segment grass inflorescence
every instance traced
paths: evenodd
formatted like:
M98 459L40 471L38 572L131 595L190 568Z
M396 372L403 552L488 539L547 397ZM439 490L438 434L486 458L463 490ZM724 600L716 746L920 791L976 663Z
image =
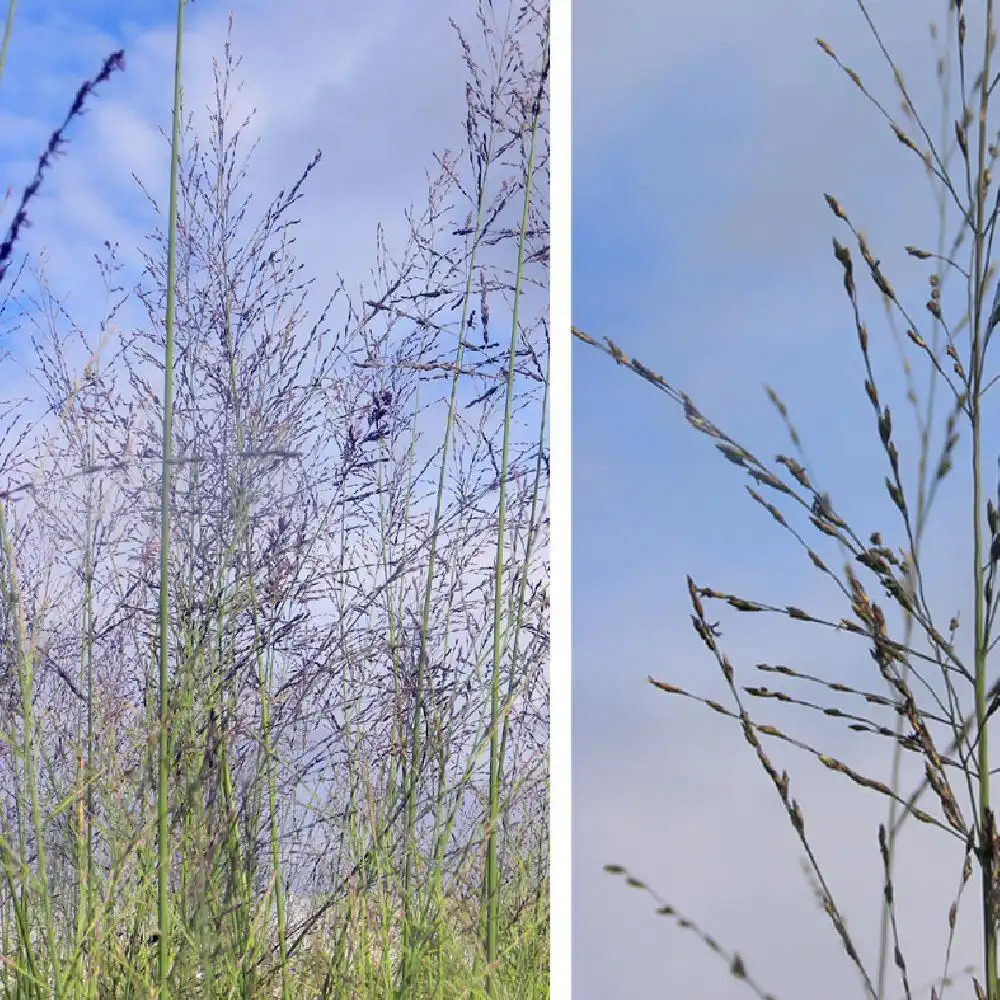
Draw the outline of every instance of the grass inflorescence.
M1000 206L994 176L998 153L990 110L997 79L992 62L996 39L993 0L977 6L975 31L967 25L964 2L946 4L944 39L932 24L931 36L940 49L934 68L943 103L939 127L928 126L865 1L856 4L892 76L901 113L896 114L824 39L817 45L883 119L906 155L915 155L933 190L940 234L935 250L906 246L908 257L931 269L920 309L907 302L848 208L831 193L823 197L844 235L833 239L833 253L860 359L862 405L869 408L885 471L883 486L895 523L873 532L861 530L817 481L787 406L771 387L766 390L788 433L793 452L765 462L708 417L687 394L610 339L573 328L574 338L641 377L677 405L690 426L747 476L746 492L779 530L789 535L815 569L837 588L845 610L842 617L750 599L687 580L693 627L723 676L731 703L704 697L673 681L649 678L656 690L701 704L737 723L781 803L801 850L815 897L858 975L863 995L880 999L897 994L891 976L907 998L921 991L911 982L896 900L895 846L906 823L919 822L960 846L962 873L947 915L943 976L929 989L937 997L952 980L951 959L958 911L970 883L978 886L982 965L970 973L977 997L1000 998L996 948L1000 900L995 809L991 800L989 723L1000 703L1000 683L989 668L1000 601L1000 480L995 501L986 475L993 462L987 450L984 400L996 381L987 371L988 352L998 326L992 253ZM867 963L817 856L789 772L776 768L767 749L769 740L793 747L887 803L887 819L878 829L882 908L878 963ZM724 649L723 625L708 611L714 603L741 614L779 616L829 634L848 635L866 644L872 661L870 685L852 684L786 664L756 663L760 683L746 683ZM941 485L953 471L962 435L967 435L971 491L968 498L972 592L971 655L962 655L960 614L932 606L923 551L928 521ZM876 735L889 745L887 776L862 773L806 737L754 719L753 703L795 705L804 724L820 715L843 724L850 733ZM891 407L877 370L860 290L867 282L881 300L897 350L920 450L912 472L902 458L899 427L902 407ZM745 975L745 967L687 919L677 919L721 955L759 996L767 995ZM916 788L902 788L902 756L919 757L924 777ZM943 294L948 281L962 285L953 299ZM926 388L921 391L914 372L926 372ZM662 914L676 912L654 894ZM827 555L833 544L841 558L840 566ZM608 865L607 872L627 876L622 866ZM629 885L647 890L643 882L628 875Z
M548 997L548 853L547 324L548 30L545 4L477 5L474 36L453 24L468 81L461 148L436 155L424 210L410 210L405 245L391 249L380 228L371 278L355 293L339 278L324 297L295 256L295 228L319 154L259 212L247 195L246 120L233 120L239 65L230 39L216 64L206 132L198 133L181 97L185 0L178 0L168 208L144 250L142 280L127 292L117 243L96 256L107 307L96 336L78 327L42 272L34 298L34 375L45 399L39 416L12 402L0 440L0 996L15 998ZM0 248L0 280L7 279L32 202L91 92L126 67L116 52L79 94L39 160ZM124 319L136 304L146 323ZM0 62L11 36L12 4Z

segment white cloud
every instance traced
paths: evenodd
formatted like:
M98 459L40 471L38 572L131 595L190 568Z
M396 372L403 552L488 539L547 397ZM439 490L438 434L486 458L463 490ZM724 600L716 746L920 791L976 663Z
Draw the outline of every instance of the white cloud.
M325 157L308 184L300 229L300 257L332 287L335 270L343 271L353 284L365 276L373 258L376 224L382 220L396 237L403 234L405 208L426 198L424 171L433 167L431 154L461 137L464 69L449 14L469 28L469 13L461 3L442 0L430 9L389 0L352 8L302 4L294 9L261 3L243 4L235 14L233 52L243 62L234 75L244 90L234 97L233 128L252 107L258 109L244 148L259 137L248 180L259 210L281 188L291 185L318 147ZM126 45L126 67L89 99L87 114L72 125L66 155L55 162L33 207L26 246L47 246L55 288L74 288L77 309L95 308L93 302L80 302L81 277L92 272L92 255L106 239L120 242L125 255L155 223L131 176L135 173L164 207L169 157L163 132L170 133L174 31L169 23L138 28L125 40L75 20L65 34L25 19L12 41L47 71L31 75L44 81L44 96L24 87L25 65L12 58L4 84L21 116L14 138L23 155L36 156L42 147L25 148L26 137L47 138L85 77L92 76L115 45ZM185 105L203 125L205 106L213 102L212 59L221 59L228 13L221 5L198 3L187 12L184 58ZM17 181L27 181L34 160L25 160Z

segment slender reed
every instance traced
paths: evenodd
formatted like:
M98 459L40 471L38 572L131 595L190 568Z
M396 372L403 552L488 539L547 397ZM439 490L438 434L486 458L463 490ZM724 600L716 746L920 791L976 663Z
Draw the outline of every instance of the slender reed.
M177 235L177 192L181 105L181 78L184 0L177 0L173 117L170 151L171 156L167 252L167 274L163 405L160 528L158 721L159 725L157 827L158 855L157 904L158 931L157 950L158 974L158 995L163 1000L169 996L168 981L171 943L169 903L169 873L170 833L168 823L168 727L170 612L170 515L173 403L174 336Z

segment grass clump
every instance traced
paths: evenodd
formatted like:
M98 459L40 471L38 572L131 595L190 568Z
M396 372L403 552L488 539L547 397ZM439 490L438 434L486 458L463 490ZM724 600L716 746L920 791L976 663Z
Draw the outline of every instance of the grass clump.
M409 212L406 240L392 251L380 229L370 280L355 293L340 279L324 294L295 257L295 217L320 153L257 214L247 192L246 120L233 122L239 64L229 39L216 63L206 134L196 131L180 90L184 1L177 11L170 196L165 217L142 253L144 274L128 292L116 243L97 258L108 305L97 336L78 327L43 274L34 293L34 375L46 399L5 410L0 490L0 765L0 995L12 997L544 997L548 995L547 670L547 8L534 4L477 6L474 35L453 24L467 76L463 147L436 156L425 210ZM5 276L28 208L63 137L57 131L0 249ZM66 124L123 62L119 52L79 94Z

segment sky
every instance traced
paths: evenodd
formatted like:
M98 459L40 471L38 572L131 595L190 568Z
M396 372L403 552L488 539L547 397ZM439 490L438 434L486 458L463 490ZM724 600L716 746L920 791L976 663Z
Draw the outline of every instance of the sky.
M233 51L241 64L235 69L232 126L253 111L242 145L244 155L257 142L242 193L254 196L248 217L255 222L279 190L288 190L319 149L323 157L304 185L304 200L294 207L296 256L315 283L308 300L316 309L337 289L339 275L355 300L360 283L370 285L380 223L390 255L400 258L410 229L406 212L426 210L429 180L440 171L433 155L462 146L466 120L465 67L453 20L471 41L473 58L482 63L482 31L475 18L475 5L449 0L418 6L391 0L360 5L298 4L292 9L250 0L234 10ZM106 240L118 244L123 286L132 288L144 265L140 253L163 218L153 213L137 179L164 210L167 201L176 9L170 5L47 2L18 11L2 86L6 99L0 114L0 162L12 194L2 217L6 225L52 131L62 121L79 85L96 74L107 56L123 47L126 66L89 97L86 114L71 124L63 153L53 164L29 210L30 224L18 248L43 256L54 293L81 328L93 330L105 314L107 300L93 257ZM212 60L222 58L230 6L209 0L197 0L186 7L183 67L184 102L202 133L207 129L207 106L213 102ZM30 320L17 335L0 331L0 345L13 355L0 374L10 395L32 396ZM147 323L144 312L134 295L119 318L120 325ZM521 315L533 317L541 302L539 290L526 283ZM491 324L496 336L507 321L501 301L493 302ZM342 295L327 317L334 330L346 320ZM504 19L507 5L496 5L495 17Z
M924 333L930 265L907 257L905 244L935 249L939 227L933 192L922 165L892 135L881 115L814 42L823 37L906 129L892 77L856 3L718 0L710 4L651 4L634 0L591 0L573 10L573 323L597 338L606 336L693 398L704 414L765 460L794 450L762 386L771 384L790 409L815 480L863 537L878 529L893 546L905 538L882 483L888 469L867 398L857 336L831 239L851 245L880 393L891 408L906 482L913 484L918 444L892 329L860 263L856 243L822 198L828 192L845 206ZM573 343L573 996L581 1000L618 996L746 997L751 994L695 936L654 913L657 903L601 870L606 863L621 864L745 962L756 982L779 999L863 997L861 981L814 897L800 862L803 854L779 799L737 726L691 700L668 696L647 684L649 675L732 705L718 666L692 630L686 580L777 605L792 604L839 619L850 611L830 580L819 575L797 543L745 494L743 473L719 455L670 399L593 348ZM765 745L779 771L786 767L812 842L864 962L874 977L882 886L877 831L888 810L884 799L825 769L817 760L772 740ZM768 615L744 615L708 604L740 683L780 688L807 700L869 715L864 704L753 669L762 660L883 694L885 686L861 642ZM914 995L925 996L943 968L949 905L958 886L962 855L947 835L910 824L900 840L896 886L902 947ZM971 616L969 448L963 427L952 473L939 490L923 546L929 599L942 629L959 612L958 649L966 650ZM875 21L933 137L943 127L928 22L945 17L946 3L924 0L905 5L872 5ZM888 780L891 744L799 708L751 701L757 720L774 723L874 778ZM973 995L965 967L977 963L978 885L972 884L960 912L950 968L961 995ZM996 489L996 402L987 401L986 488ZM833 567L843 559L799 518L807 539ZM911 351L914 385L926 397L927 363ZM943 300L954 319L963 306L951 278ZM904 995L898 976L891 972L887 998ZM936 445L946 411L939 386ZM970 13L970 46L980 36ZM907 784L920 777L909 762Z
M290 188L319 149L323 157L303 187L304 200L294 207L296 255L315 284L308 294L314 317L342 279L354 300L362 281L370 287L380 224L389 254L399 261L409 232L408 211L426 211L429 179L440 173L434 155L460 147L465 139L466 112L464 55L452 22L461 27L472 45L472 57L482 63L482 34L473 5L451 0L417 6L392 0L360 5L298 4L291 8L251 0L234 10L233 50L239 62L234 74L232 128L252 111L242 144L244 154L256 143L241 195L252 194L249 217L253 225L279 191ZM119 47L125 50L125 67L88 98L86 113L68 126L66 147L48 170L18 247L42 261L53 292L82 330L95 331L109 304L93 257L106 243L118 244L122 286L132 289L143 268L142 252L163 220L151 208L139 182L164 211L167 199L176 7L145 2L125 6L95 2L79 4L41 3L17 12L2 88L6 98L0 111L0 162L11 194L2 214L6 226L54 128L61 123L79 86ZM187 4L183 64L184 105L203 135L213 98L212 60L222 59L230 6L210 0ZM34 398L31 308L16 333L5 323L0 348L10 352L0 371L7 397ZM118 319L119 326L148 323L142 307L133 295ZM527 284L521 314L531 319L541 304L540 291ZM508 321L503 303L494 296L491 323L495 339ZM341 295L327 318L334 330L346 322L346 297ZM504 19L507 6L497 5L496 18ZM78 351L81 367L91 347ZM31 276L22 285L33 292Z
M258 139L247 184L256 201L249 215L255 220L279 190L291 187L319 147L324 157L305 185L305 200L290 213L301 221L296 230L296 254L324 298L335 290L339 273L353 295L376 263L376 229L381 223L390 252L402 250L408 232L407 209L422 213L428 200L428 176L438 173L433 155L465 142L466 68L452 18L475 44L481 38L473 5L457 0L413 4L397 0L374 0L365 4L267 3L250 0L234 6L233 50L242 61L234 76L243 83L233 120L256 108L244 148ZM120 244L126 287L141 268L140 250L159 222L138 187L137 177L163 208L167 199L176 7L168 3L43 2L18 7L0 93L0 163L3 169L1 190L13 189L2 220L5 225L53 129L61 123L81 83L95 75L108 55L123 47L126 66L89 97L86 114L71 124L64 153L54 161L30 210L31 225L18 249L44 254L52 289L83 329L93 331L106 303L93 256L106 241ZM186 6L184 48L184 101L201 124L213 98L212 59L222 57L230 4L199 0ZM29 324L0 342L12 358L0 366L0 399L31 394ZM491 322L495 342L508 319L497 300ZM540 293L529 289L521 320L530 320ZM341 325L335 309L329 326Z
M254 224L280 189L290 189L319 148L324 156L303 187L304 197L288 214L297 219L295 255L317 290L309 301L321 305L337 288L340 275L353 298L376 264L378 228L381 224L389 254L399 259L409 231L408 211L426 212L429 180L441 170L433 156L464 146L466 122L466 69L455 23L472 44L471 57L482 65L482 33L473 4L452 0L416 5L394 0L357 4L272 4L250 0L233 11L233 50L240 63L233 76L243 89L234 99L233 125L253 110L242 148L257 143L242 192L254 198L248 215ZM167 202L176 5L141 2L124 5L90 1L81 3L42 2L18 9L0 91L0 165L11 196L2 213L5 227L53 129L62 122L80 84L94 76L110 53L124 48L126 66L89 96L85 114L70 125L63 154L55 159L29 209L30 222L17 249L43 256L52 291L91 339L107 303L94 257L106 241L119 244L126 289L140 272L148 236L161 225L136 180L164 207ZM231 6L211 0L197 0L186 7L183 65L184 103L203 132L214 96L212 59L222 59ZM0 365L0 398L38 396L32 379L31 323L26 321L16 331L0 333L0 348L11 356ZM494 295L490 329L495 343L509 321L502 301ZM521 306L521 321L533 321L543 293L528 285ZM135 300L119 321L148 324ZM536 413L521 411L516 418L535 440ZM335 331L344 323L342 296L327 320ZM495 5L495 16L502 23L509 5ZM439 225L451 221L440 205ZM520 204L509 211L519 222Z
M384 0L362 5L296 4L294 9L250 0L234 9L233 47L242 64L235 75L244 82L236 112L257 109L246 139L259 139L249 180L260 210L277 191L293 183L319 147L324 157L307 184L308 208L298 229L298 256L332 291L336 271L355 289L375 262L376 224L383 222L391 248L405 237L405 209L427 201L426 171L434 169L432 153L457 144L463 135L465 69L449 16L473 32L472 11L455 0L437 0L429 7ZM126 66L90 98L86 115L71 126L65 153L53 166L33 207L24 249L47 249L49 275L73 316L81 323L98 314L103 301L92 257L105 240L120 241L122 262L138 269L138 250L157 223L133 176L138 176L161 205L166 203L169 157L166 153L172 107L175 5L42 2L18 10L2 87L5 95L0 150L6 184L19 196L51 131L62 120L80 83L96 74L108 54L124 47ZM212 58L221 57L230 5L200 0L186 8L183 82L186 105L202 123L212 95Z

